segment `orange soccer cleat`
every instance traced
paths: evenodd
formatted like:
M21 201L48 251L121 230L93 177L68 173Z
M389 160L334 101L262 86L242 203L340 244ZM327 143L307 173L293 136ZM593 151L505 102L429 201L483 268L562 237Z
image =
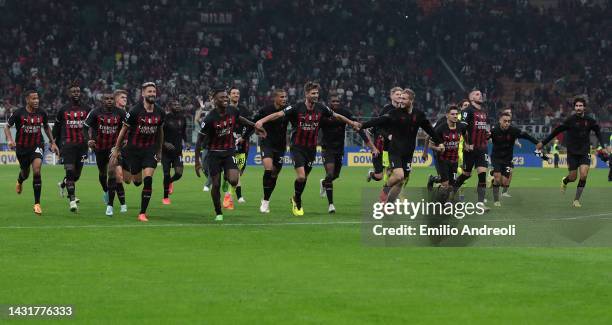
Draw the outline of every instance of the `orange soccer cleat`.
M40 215L42 214L42 210L40 204L35 204L33 208L34 212L36 215Z
M168 198L163 198L162 201L163 205L170 205L171 203L170 199Z
M142 213L140 215L139 213L138 219L139 221L144 222L148 222L148 218L147 218L146 214Z
M21 194L22 192L22 184L21 184L18 182L17 181L15 189L17 194Z
M234 208L234 203L233 201L230 193L226 193L224 197L223 203L223 207L226 209L233 210Z

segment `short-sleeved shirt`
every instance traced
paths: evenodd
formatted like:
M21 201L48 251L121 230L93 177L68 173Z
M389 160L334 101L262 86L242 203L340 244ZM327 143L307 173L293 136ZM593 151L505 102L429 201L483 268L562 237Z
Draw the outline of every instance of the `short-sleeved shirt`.
M37 148L43 147L44 143L43 136L42 137L43 128L48 128L48 117L45 111L39 109L33 112L28 112L26 108L21 108L17 110L9 117L8 122L9 127L15 126L16 130L16 137L15 141L16 145L16 151L19 152L30 150Z
M300 102L293 106L289 106L283 110L287 119L291 122L292 128L291 142L292 146L296 146L308 149L315 149L317 145L319 128L322 118L333 116L333 111L328 107L319 103L315 103L312 109L308 110L304 102Z
M128 149L153 149L157 142L157 137L163 126L165 118L165 114L162 108L157 105L156 104L151 112L146 111L142 102L140 102L133 107L126 115L124 123L129 128L128 139Z

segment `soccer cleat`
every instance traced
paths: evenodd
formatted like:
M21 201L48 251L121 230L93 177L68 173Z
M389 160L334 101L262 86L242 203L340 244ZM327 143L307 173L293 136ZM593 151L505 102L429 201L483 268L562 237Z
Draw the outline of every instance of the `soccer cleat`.
M121 213L126 213L128 210L127 205L121 205L120 210Z
M57 184L59 192L60 197L64 197L65 195L65 187L62 186L63 182L58 182Z
M234 204L230 193L226 193L224 197L223 204L223 208L230 210L233 210L234 208Z
M303 207L299 209L298 210L297 205L294 198L292 196L291 200L292 206L292 212L294 216L303 216L304 214Z
M221 213L220 215L216 215L215 220L216 221L223 221L224 219L223 215Z
M109 197L109 196L108 192L104 192L103 196L103 200L106 205L108 205Z
M513 197L512 196L509 192L503 192L501 195L504 197L509 198Z
M147 214L141 213L138 216L138 221L143 222L148 222L148 219L146 215Z
M494 206L497 207L501 207L501 202L500 201L496 201L495 203L494 201Z
M169 185L168 192L170 195L173 194L173 183L172 181Z
M581 203L577 200L574 200L573 203L573 207L577 208L581 208L582 207Z
M334 214L336 211L335 206L333 204L329 204L328 211L329 214Z
M433 190L434 180L435 182L435 177L433 175L429 175L427 183L427 189L428 191L432 191Z
M69 207L71 212L76 212L74 213L78 212L78 206L76 201L70 201L69 203Z
M42 210L40 204L35 204L33 207L34 212L36 215L40 215L42 214Z
M238 203L242 203L240 204L245 203L246 203L246 200L242 197L241 196L238 200Z
M265 200L261 200L260 211L262 213L270 213L269 205L269 201Z
M561 181L561 193L565 194L563 193L565 193L567 188L567 184L564 183L565 177L563 177Z
M320 179L320 194L319 192L321 198L325 197L326 193L325 189L323 185L323 183L324 179Z
M23 193L22 192L22 183L21 185L18 181L16 184L15 190L16 188L16 193L19 194Z
M205 192L209 192L210 190L210 188L208 186L204 185L203 190Z
M107 206L106 211L106 216L113 216L114 211L113 210L113 206Z
M372 180L372 175L374 172L374 170L370 169L369 168L367 176L366 181L369 182Z
M168 198L163 198L162 201L163 205L170 205L171 203L170 199Z

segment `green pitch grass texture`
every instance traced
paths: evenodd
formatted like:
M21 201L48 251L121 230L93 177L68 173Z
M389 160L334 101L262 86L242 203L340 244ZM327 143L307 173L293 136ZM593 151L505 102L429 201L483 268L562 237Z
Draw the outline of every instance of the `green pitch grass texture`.
M319 181L323 176L322 167L314 168L303 196L305 217L291 216L289 199L293 193L294 170L290 167L284 167L270 203L271 214L260 214L262 168L249 166L242 180L246 204L236 204L236 210L226 211L224 223L215 223L210 194L202 191L203 179L195 177L192 166L185 166L185 176L175 184L171 206L162 206L162 172L157 168L147 224L137 222L141 187L125 186L129 212L121 215L117 198L114 218L106 217L96 167L86 167L77 186L77 195L81 201L79 214L69 213L67 200L59 197L56 184L64 175L61 167L43 166L42 216L34 216L31 177L26 181L21 196L13 192L18 166L0 166L0 237L0 304L19 305L74 305L75 315L67 322L86 323L331 323L508 323L561 323L610 324L612 320L612 248L537 248L521 247L497 248L371 247L363 243L361 237L361 194L364 187L380 188L381 183L365 183L366 168L345 167L339 180L334 183L336 215L327 214L327 200L319 197ZM511 188L540 187L543 201L560 196L558 183L567 170L517 168ZM612 197L599 197L596 188L610 188L606 170L590 170L585 200L611 201ZM410 185L423 187L432 169L414 169ZM576 213L570 207L576 186L573 182L566 193L567 213ZM504 210L511 211L512 199L504 199ZM467 181L473 188L475 177Z

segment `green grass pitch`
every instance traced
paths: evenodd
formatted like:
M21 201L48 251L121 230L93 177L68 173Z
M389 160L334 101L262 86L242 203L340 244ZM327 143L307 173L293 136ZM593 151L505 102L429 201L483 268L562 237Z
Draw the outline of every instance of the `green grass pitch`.
M77 186L77 196L81 199L80 213L69 213L67 200L59 198L56 185L63 173L61 167L43 166L42 215L33 215L31 177L24 185L24 192L18 196L13 192L18 166L1 166L0 174L3 198L0 203L0 305L74 305L76 314L69 321L77 323L318 323L508 323L563 323L612 324L612 248L474 248L371 247L362 243L359 223L361 188L379 187L380 183L365 183L365 168L344 168L341 177L335 184L336 215L328 215L326 200L318 197L322 167L313 170L304 194L305 217L295 218L290 213L289 199L293 192L293 168L285 167L271 201L271 214L262 216L258 210L261 195L262 167L248 167L242 181L247 203L225 213L224 224L215 224L210 194L202 192L202 180L195 177L192 166L186 166L184 178L176 183L171 206L162 206L161 168L157 169L147 225L136 222L140 199L140 188L126 187L129 213L120 215L117 199L114 218L104 216L105 209L95 167L86 167ZM547 187L551 197L559 195L558 184L566 169L515 169L513 187ZM591 170L588 188L610 188L606 170ZM410 185L421 186L432 169L415 169ZM590 199L611 200L591 190ZM576 183L568 189L568 210Z

